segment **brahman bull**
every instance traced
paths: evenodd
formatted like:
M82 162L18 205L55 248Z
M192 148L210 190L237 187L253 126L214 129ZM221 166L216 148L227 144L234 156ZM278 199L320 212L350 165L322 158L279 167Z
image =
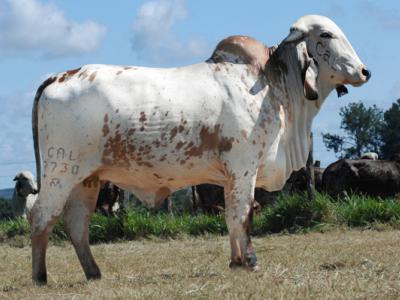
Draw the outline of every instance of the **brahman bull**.
M224 186L226 206L225 211L231 246L231 266L244 266L251 270L257 269L255 252L249 237L252 215L252 205L255 186L271 191L280 190L293 170L298 170L306 164L310 146L310 132L312 121L329 93L336 88L340 95L346 92L345 84L358 86L368 81L370 74L338 26L326 17L310 15L301 18L293 25L288 36L275 48L270 49L250 37L236 36L221 41L208 61L184 67L164 69L139 67L102 65L87 65L47 79L38 89L33 108L33 132L39 182L41 189L31 216L33 281L37 283L46 283L45 257L49 234L58 216L63 212L65 225L87 278L94 279L102 277L90 250L88 239L88 221L94 209L101 181L111 181L121 188L132 191L146 204L156 206L172 192L186 186L208 183Z

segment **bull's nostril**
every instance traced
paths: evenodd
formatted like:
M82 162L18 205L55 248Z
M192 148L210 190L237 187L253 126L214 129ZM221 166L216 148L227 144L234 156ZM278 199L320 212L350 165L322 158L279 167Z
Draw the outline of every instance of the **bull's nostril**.
M371 76L371 72L368 70L364 68L362 69L362 73L365 77L366 75L367 80L369 80Z

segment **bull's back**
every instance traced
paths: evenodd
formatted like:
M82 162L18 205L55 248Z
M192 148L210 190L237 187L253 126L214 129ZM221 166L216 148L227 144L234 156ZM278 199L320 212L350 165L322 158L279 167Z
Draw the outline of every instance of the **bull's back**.
M63 168L77 180L82 180L94 172L124 186L140 181L140 189L165 185L180 187L185 184L199 183L213 176L216 183L219 175L211 174L210 170L217 169L215 162L220 150L218 146L225 147L221 150L225 152L232 141L216 138L224 126L221 117L226 91L222 92L211 74L208 65L204 64L180 69L156 69L94 65L82 67L79 71L68 74L60 73L54 83L47 87L40 100L39 107L40 146L44 163L44 174L65 175L61 173ZM122 174L127 179L122 179L118 174Z

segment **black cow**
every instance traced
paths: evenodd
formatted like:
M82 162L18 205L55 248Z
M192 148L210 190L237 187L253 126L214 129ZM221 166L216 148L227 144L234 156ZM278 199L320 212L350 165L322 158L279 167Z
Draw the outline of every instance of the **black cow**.
M323 175L322 183L324 191L334 197L342 196L344 192L349 192L358 193L371 196L389 197L396 196L400 191L400 158L398 155L389 160L358 160L342 159L328 166Z
M195 186L195 192L199 198L197 202L195 198L193 201L195 203L202 209L203 213L210 214L218 214L224 211L224 191L223 187L211 184L202 184ZM264 196L265 191L259 188L256 188L255 193L255 197L256 201L253 202L253 208L255 211L259 211L261 207L258 201L259 199L264 202L269 200L271 198L265 195Z
M211 214L217 214L224 210L224 191L222 187L210 184L201 184L194 187L198 197L198 202L194 198L193 202L198 204L204 213ZM289 194L303 192L307 191L307 172L305 167L300 170L293 172L282 190L284 192ZM254 198L255 198L254 209L258 210L262 207L275 202L281 192L281 191L273 192L269 192L261 188L256 188ZM317 191L322 191L322 175L325 169L320 167L320 162L316 161L313 167L315 180L315 187Z
M305 168L300 169L300 170L293 172L282 190L283 191L269 192L261 188L256 188L254 198L255 198L254 209L258 210L262 207L275 202L281 192L289 193L289 194L307 191L307 173ZM211 184L201 184L194 187L198 197L198 201L194 200L194 203L197 203L204 213L211 214L217 214L224 210L224 191L222 187ZM319 161L316 161L313 168L314 169L315 187L317 191L322 191L322 175L325 169L320 167Z
M96 210L102 214L104 215L108 215L108 216L113 214L113 211L112 211L114 204L120 200L121 189L117 187L117 186L110 182L104 182L100 190L96 206Z
M293 172L283 187L282 191L289 193L298 193L307 191L307 172L306 168L301 168L300 170ZM312 168L314 172L314 183L316 191L322 191L322 176L325 169L320 167L320 161L317 160L314 164Z

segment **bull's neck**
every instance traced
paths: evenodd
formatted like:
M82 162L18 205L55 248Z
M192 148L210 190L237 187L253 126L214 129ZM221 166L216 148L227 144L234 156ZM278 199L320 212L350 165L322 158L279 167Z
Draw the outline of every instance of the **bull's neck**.
M286 173L288 177L293 170L297 170L305 165L310 149L310 137L312 121L315 116L318 112L325 99L331 91L332 87L326 86L322 82L318 82L318 88L319 98L315 101L308 100L304 95L303 71L299 60L303 54L299 52L298 46L291 44L287 45L280 45L272 55L266 66L266 79L269 86L268 98L277 103L276 108L280 114L284 127L278 148L278 155L284 157Z

